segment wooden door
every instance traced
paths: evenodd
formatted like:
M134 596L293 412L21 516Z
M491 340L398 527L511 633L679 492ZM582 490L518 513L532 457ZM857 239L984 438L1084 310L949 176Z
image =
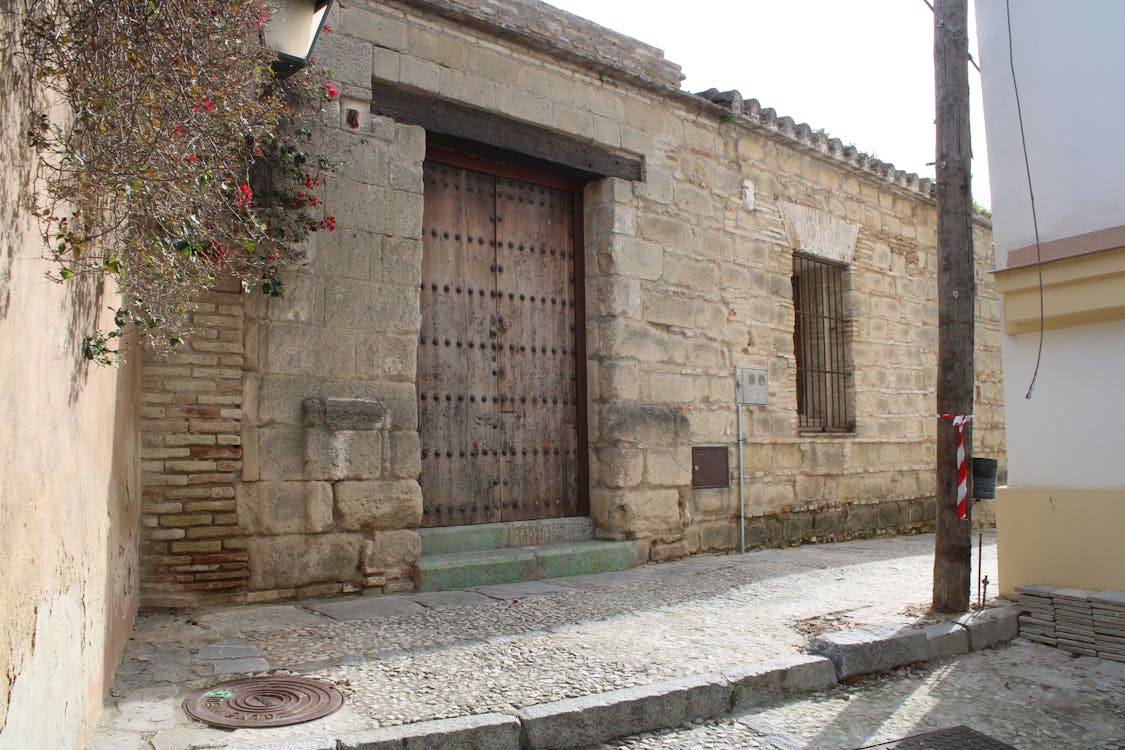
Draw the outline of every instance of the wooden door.
M578 285L580 257L576 257L576 193L558 185L545 185L432 160L424 165L425 201L421 309L417 383L422 453L423 526L442 526L572 516L585 513L582 428L583 382L579 368L581 305Z

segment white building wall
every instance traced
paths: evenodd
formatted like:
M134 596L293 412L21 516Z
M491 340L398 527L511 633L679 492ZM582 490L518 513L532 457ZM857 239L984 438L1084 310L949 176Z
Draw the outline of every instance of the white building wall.
M1012 46L1042 243L1125 225L1125 151L1118 146L1125 113L1125 47L1120 36L1125 27L1125 3L1118 0L1020 0L1011 3ZM1002 337L1010 487L1122 487L1125 481L1125 322L1048 329L1038 380L1030 400L1025 397L1035 366L1038 332ZM1005 268L1009 251L1036 243L1009 56L1009 31L1005 0L976 0L991 182L994 237L998 270Z
M1125 152L1119 146L1125 112L1125 47L1121 37L1125 27L1125 2L1114 0L1016 0L1011 3L1012 48L1036 201L1041 241L1045 242L1125 224L1125 202L1122 198L1125 175ZM998 267L1003 267L1009 250L1034 244L1035 239L1010 64L1005 0L975 0L987 128L988 159L991 178L993 228Z

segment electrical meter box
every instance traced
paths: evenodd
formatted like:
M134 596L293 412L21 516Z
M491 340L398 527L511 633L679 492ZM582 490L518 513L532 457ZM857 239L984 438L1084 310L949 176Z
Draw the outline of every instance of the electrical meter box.
M735 374L736 396L736 402L740 404L763 405L768 404L768 383L767 370L738 367Z

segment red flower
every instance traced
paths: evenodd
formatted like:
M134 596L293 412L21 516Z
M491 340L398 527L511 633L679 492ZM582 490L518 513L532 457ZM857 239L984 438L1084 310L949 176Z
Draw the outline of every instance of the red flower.
M241 206L247 206L253 200L253 193L251 188L246 183L238 186L239 195L236 196L236 202Z
M185 161L189 162L189 163L197 161L196 160L196 156L194 155L189 155L185 157Z
M322 27L322 31L325 33L331 33L332 31L332 27L328 24L324 24Z
M334 216L327 216L319 222L319 227L328 231L335 231L336 227L336 220Z
M210 112L214 110L214 106L209 98L204 98L201 103L204 110Z
M326 83L326 94L328 99L331 100L335 99L339 94L339 90L330 83Z

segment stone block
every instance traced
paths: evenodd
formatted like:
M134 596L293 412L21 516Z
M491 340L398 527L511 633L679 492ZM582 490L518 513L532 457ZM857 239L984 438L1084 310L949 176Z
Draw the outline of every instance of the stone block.
M421 472L421 457L420 436L416 431L411 430L392 433L390 440L391 453L389 464L389 470L392 477L403 479L417 479Z
M349 93L353 87L370 92L371 87L372 65L371 45L339 34L324 34L317 40L316 55L319 64L332 71L333 79L348 85Z
M408 335L369 331L356 333L356 372L360 377L386 381L413 382L416 374L417 340L416 335Z
M970 647L969 631L958 623L950 622L933 623L923 628L927 640L929 652L929 659L937 659L966 654Z
M585 541L573 543L552 545L538 550L537 557L540 575L545 578L555 578L623 570L631 567L633 563L633 545L629 542Z
M639 485L643 477L644 471L644 451L637 449L626 449L609 447L598 451L598 475L602 484L607 487L615 488L632 487Z
M503 524L497 523L462 526L436 527L418 530L421 541L422 553L429 556L460 552L499 549L508 546L508 528Z
M599 280L597 287L597 298L598 305L597 312L602 315L635 318L639 316L642 304L642 295L639 281L632 279L612 277Z
M1020 609L1018 604L1008 604L959 616L955 621L968 629L971 650L976 651L1009 641L1017 637L1019 633L1019 613Z
M689 722L717 717L727 712L729 703L729 689L721 675L707 674L643 686L608 692L526 707L516 712L531 748L582 748L624 736L671 727Z
M340 528L349 531L365 531L414 529L420 526L422 518L422 497L420 485L414 480L397 480L393 481L345 481L335 484L335 498L336 516Z
M735 667L723 670L723 675L730 684L732 691L731 710L736 712L772 702L796 693L827 689L836 685L836 673L831 661L825 657L798 654L750 665Z
M608 399L635 400L639 394L639 367L634 363L605 363L600 368L598 381L602 398Z
M364 431L385 429L389 427L389 419L386 405L379 400L355 398L325 398L323 402L323 425L331 431ZM315 406L310 409L310 415L318 416L321 412Z
M682 448L666 449L649 449L644 453L645 465L644 479L646 484L653 486L673 487L680 488L689 486L692 472L691 467L690 448L686 446Z
M513 716L491 713L462 717L422 722L398 726L381 728L338 737L338 750L519 750L521 726L519 720Z
M259 337L264 372L289 375L325 376L329 375L350 377L354 371L355 351L353 334L340 328L318 328L291 322L273 322L259 326Z
M693 300L680 297L650 297L645 303L645 318L651 324L674 326L685 328L692 328L695 324L695 318L697 303Z
M336 279L325 292L325 320L330 329L368 329L375 327L381 330L409 333L417 331L419 308L419 303L416 286L407 292L397 287L354 280Z
M655 445L670 445L690 436L690 424L687 416L678 406L646 404L615 403L604 406L600 415L602 438L606 440Z
M262 480L295 480L304 478L304 467L302 439L302 430L296 427L280 426L262 427L258 430L259 446L259 475Z
M680 531L682 527L679 491L673 489L659 490L612 490L599 488L591 491L591 506L604 512L605 523L595 521L599 529L628 535L651 534Z
M617 275L652 281L661 277L664 265L664 251L662 246L657 243L631 237L615 236L599 257L599 263L604 270Z
M315 583L349 581L357 577L362 535L335 533L311 535L305 534L250 538L248 542L250 576L248 584L251 589L260 590L292 588Z
M313 428L306 430L304 438L304 473L307 478L315 480L353 480L378 479L382 474L384 433L380 431L366 430L347 430L335 431Z
M702 524L697 524L700 534L700 551L707 552L730 550L738 550L740 539L737 520Z
M838 679L843 680L860 675L887 671L896 667L929 659L929 648L925 632L920 630L883 626L822 634L813 639L810 645L810 652L827 657L834 665Z
M510 522L504 525L507 532L507 547L522 547L573 543L593 539L593 525L589 518L579 517Z
M498 549L452 553L421 559L416 568L416 582L418 592L446 591L491 584L511 583L536 579L538 572L538 561L533 551L526 549Z
M310 533L318 533L330 530L333 522L333 496L331 484L323 482L270 482L242 483L237 486L237 507L240 526L246 533L268 535Z
M363 568L367 571L399 567L411 567L416 564L421 554L421 541L417 532L412 530L375 532L370 540L363 545Z
M689 404L695 400L695 385L692 376L671 372L658 372L651 375L649 381L648 396L654 403L669 404Z

